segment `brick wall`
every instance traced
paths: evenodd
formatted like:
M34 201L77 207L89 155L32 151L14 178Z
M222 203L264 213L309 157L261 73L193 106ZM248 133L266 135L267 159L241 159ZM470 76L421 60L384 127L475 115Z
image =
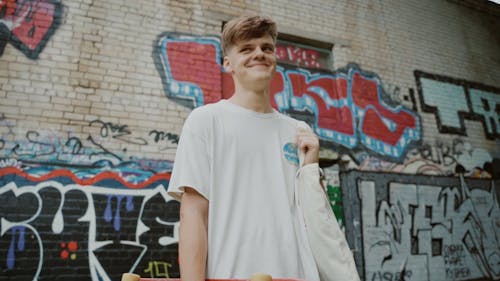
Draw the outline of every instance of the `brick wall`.
M498 7L484 2L474 9L454 1L308 1L90 1L84 0L42 1L14 1L0 1L0 280L77 278L88 280L118 280L122 272L133 271L147 277L177 277L178 204L165 194L182 125L192 108L230 96L233 87L227 74L220 72L220 51L219 34L222 22L243 13L255 12L273 16L282 33L303 38L302 43L320 41L332 45L333 61L328 70L302 69L283 63L271 89L274 107L308 121L322 139L322 156L329 162L342 163L327 167L330 198L337 216L343 223L361 275L366 280L398 280L399 275L411 280L451 280L498 279L499 238L498 183L499 148L500 58ZM316 106L303 109L309 99ZM323 95L310 86L323 88ZM345 201L344 213L337 207ZM378 212L378 220L369 216Z

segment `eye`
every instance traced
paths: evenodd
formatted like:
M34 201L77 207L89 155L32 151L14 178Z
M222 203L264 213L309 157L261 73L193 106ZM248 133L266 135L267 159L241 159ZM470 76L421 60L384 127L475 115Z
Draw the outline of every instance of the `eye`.
M252 50L248 47L244 47L240 49L241 54L242 53L246 53L251 51Z
M274 47L270 46L265 46L261 49L265 52L274 52Z

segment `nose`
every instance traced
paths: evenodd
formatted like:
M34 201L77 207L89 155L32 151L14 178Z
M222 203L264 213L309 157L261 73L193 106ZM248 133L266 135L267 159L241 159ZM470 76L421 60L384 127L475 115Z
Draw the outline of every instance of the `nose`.
M262 50L260 46L258 46L257 48L256 46L255 52L255 56L258 57L262 57L264 55L264 51Z

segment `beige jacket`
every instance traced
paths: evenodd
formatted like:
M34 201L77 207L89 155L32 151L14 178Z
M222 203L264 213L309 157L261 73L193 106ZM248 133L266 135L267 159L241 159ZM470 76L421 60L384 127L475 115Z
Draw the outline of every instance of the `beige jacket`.
M311 249L317 265L321 281L355 281L360 280L358 275L353 256L346 241L344 233L341 230L335 217L327 195L322 186L320 179L319 165L316 163L306 165L301 168L297 175L296 190L297 202L299 209L301 209L306 228L307 235Z

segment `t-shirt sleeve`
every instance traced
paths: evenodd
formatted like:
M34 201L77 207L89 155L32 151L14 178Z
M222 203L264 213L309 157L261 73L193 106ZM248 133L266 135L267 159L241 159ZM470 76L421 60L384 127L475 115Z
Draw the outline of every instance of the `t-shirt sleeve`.
M176 200L180 200L186 186L195 190L208 200L209 197L209 178L210 180L209 150L206 141L207 136L204 134L206 127L202 124L203 120L198 113L193 111L187 119L183 127L177 149L172 172L167 192L171 196Z
M300 128L308 130L312 132L313 131L312 129L306 122L297 120L296 127L296 128Z

